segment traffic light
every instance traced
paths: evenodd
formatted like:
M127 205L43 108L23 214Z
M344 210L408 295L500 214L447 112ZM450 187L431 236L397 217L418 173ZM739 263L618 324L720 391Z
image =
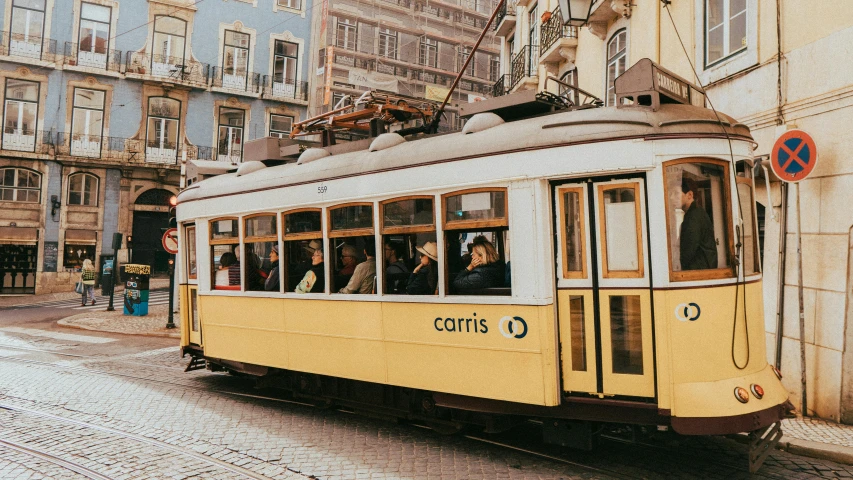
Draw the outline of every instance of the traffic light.
M169 209L169 213L168 228L176 228L177 226L176 213L177 197L173 195L170 197L169 202L170 207Z

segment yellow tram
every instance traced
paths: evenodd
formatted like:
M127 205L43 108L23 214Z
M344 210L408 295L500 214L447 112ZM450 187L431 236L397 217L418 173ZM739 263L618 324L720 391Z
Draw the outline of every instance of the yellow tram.
M747 127L701 106L701 96L687 83L648 61L631 69L616 82L620 108L575 108L515 119L525 105L474 114L461 132L408 139L391 132L361 142L306 149L295 162L272 166L249 161L232 172L197 182L179 194L182 353L209 368L255 375L302 398L317 399L450 427L477 423L495 431L516 418L545 418L546 439L565 444L582 444L573 435L594 422L663 426L685 435L766 432L764 444L778 441L778 423L790 406L776 370L766 361L761 279L752 172L753 140ZM491 244L504 281L473 288L459 287L470 244ZM411 271L429 251L435 288L420 295L406 294L407 275L391 269L394 264ZM347 295L349 265L360 261L370 286ZM313 267L315 287L305 293L305 278ZM691 92L681 100L673 91Z

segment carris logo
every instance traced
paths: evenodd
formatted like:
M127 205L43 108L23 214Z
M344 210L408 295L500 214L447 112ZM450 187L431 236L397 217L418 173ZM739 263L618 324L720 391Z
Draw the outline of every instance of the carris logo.
M675 315L677 319L683 322L688 321L693 321L697 320L700 316L701 312L699 305L691 302L692 303L682 303L678 305L675 309Z
M513 317L507 316L503 316L499 321L498 329L503 336L507 338L516 338L520 339L526 336L528 329L527 325L524 319L517 316Z

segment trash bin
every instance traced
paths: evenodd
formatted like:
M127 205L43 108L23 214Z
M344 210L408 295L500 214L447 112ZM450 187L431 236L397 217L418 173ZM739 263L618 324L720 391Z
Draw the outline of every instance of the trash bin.
M102 267L101 268L102 272L100 277L101 295L108 296L113 288L114 282L114 259L111 257L102 255L101 258Z
M126 264L121 266L121 270L122 278L126 278L125 284L124 303L123 315L144 316L148 315L149 283L151 267L149 265L131 264Z

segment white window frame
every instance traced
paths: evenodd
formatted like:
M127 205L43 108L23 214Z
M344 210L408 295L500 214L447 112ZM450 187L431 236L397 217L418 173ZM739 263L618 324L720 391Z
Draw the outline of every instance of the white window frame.
M246 110L241 108L219 106L217 113L217 141L216 146L219 161L229 161L232 163L237 163L242 162L243 147L245 143ZM240 125L221 124L221 118L223 113L223 109L242 112L242 120ZM222 153L222 149L223 134L227 137L226 141L227 149L225 154ZM239 153L234 156L234 144L235 138L239 146Z
M694 63L697 67L700 82L704 85L726 78L758 64L758 0L746 0L747 30L747 46L745 50L741 50L710 65L705 65L706 51L705 5L707 0L694 0L695 22L694 30L695 38Z
M12 78L7 78L4 84L4 97L2 143L2 149L20 151L35 152L37 133L38 135L39 112L41 96L41 83L32 81ZM33 84L37 86L37 100L35 101L10 97L9 84L10 81ZM35 112L33 116L33 125L26 129L21 121L24 115L25 108L31 108L35 106ZM7 121L10 107L17 110L18 120L11 133L6 130L8 130ZM31 135L26 134L31 131Z
M10 35L9 46L9 53L26 56L40 59L43 52L47 25L47 0L44 0L44 8L40 10L33 8L16 5L16 0L10 0L11 6L11 16L10 16L7 35ZM36 36L30 35L30 16L34 13L40 13L42 16L41 35ZM25 26L23 32L13 32L14 23L13 19L17 14L26 16ZM15 39L15 35L21 36Z
M72 99L73 105L72 110L71 133L71 155L95 158L100 157L101 146L103 139L103 131L105 127L106 115L105 108L107 92L95 89L79 87L74 87L72 91ZM84 106L78 106L76 103L78 91L89 91L101 93L103 101L99 108ZM94 122L91 118L95 113L100 113L101 117L100 121L101 125L100 130L91 134L91 127ZM75 132L74 128L79 114L85 117L84 132Z
M287 138L292 130L292 126L295 120L293 116L288 115L271 113L269 119L269 129L268 136L273 137L283 138ZM290 131L277 130L273 129L273 117L282 117L290 119L291 127Z
M627 69L628 57L628 28L619 28L611 35L605 45L605 56L606 60L605 71L605 106L614 106L616 103L614 80ZM618 42L621 35L624 35L623 45L613 57L609 56L610 47L613 42ZM610 69L611 65L616 66L616 72L614 77L610 79ZM621 72L620 69L620 62L621 64Z
M301 10L301 6L302 4L301 0L276 0L276 5L281 8L287 8L295 10Z
M77 50L78 62L79 64L105 68L107 63L109 54L112 16L112 7L110 6L87 2L81 2L81 6L78 33L78 46ZM83 10L86 5L93 7L106 9L109 13L109 20L105 22L98 20L87 18L84 15ZM85 26L93 31L93 40L88 50L83 50L82 38ZM103 46L103 51L99 51L97 44L98 32L102 32L102 28L106 32L107 44Z
M426 36L422 36L420 40L419 51L419 56L418 60L420 65L428 66L433 68L437 68L438 58L438 40L432 39Z
M0 190L13 190L13 200L3 200L2 193L0 191L0 202L32 203L37 204L41 202L42 173L25 168L11 167L7 167L3 168L0 168L0 183L5 177L5 170L14 170L13 186L5 186L1 183L0 184ZM18 187L21 172L26 172L29 174L34 174L38 179L38 187ZM35 190L38 194L37 201L19 200L18 198L20 193L25 192L30 192Z
M98 206L99 182L99 178L91 173L83 172L80 172L69 175L68 180L68 192L66 205L88 206ZM82 179L80 190L75 190L73 184L73 180L78 177ZM72 193L79 193L80 197L79 202L72 202L71 197ZM85 195L88 191L90 199L89 203L85 203Z
M733 17L743 17L744 24L746 27L749 8L746 1L744 0L744 10L737 12L731 12L732 0L719 0L723 2L723 20L721 24L711 27L709 24L709 0L705 0L704 5L704 10L705 24L704 28L705 38L704 44L705 58L703 63L706 68L724 61L728 58L741 52L747 49L748 45L744 45L734 48L730 43L730 31ZM712 61L709 60L710 44L710 36L711 30L722 29L723 33L722 37L723 43L722 47L723 51L721 57Z
M378 52L379 56L392 59L398 59L398 51L399 35L397 31L387 28L378 28L379 41ZM393 46L389 44L392 39L393 41Z
M457 46L457 63L458 61L457 71L461 70L467 59L467 57L471 55L472 48L468 46L462 45ZM472 59L468 66L468 68L463 74L471 77L475 77L475 59Z
M353 51L357 50L358 40L358 21L351 21L346 18L337 18L336 34L337 38L334 46ZM348 41L352 36L352 42ZM343 35L341 34L343 30Z

